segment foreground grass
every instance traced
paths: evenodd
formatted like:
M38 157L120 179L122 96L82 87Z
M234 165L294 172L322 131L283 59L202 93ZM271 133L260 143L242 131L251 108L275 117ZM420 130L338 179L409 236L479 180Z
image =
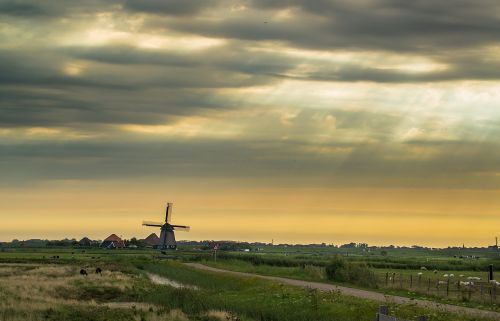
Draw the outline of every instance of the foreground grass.
M462 271L439 271L437 274L432 271L408 270L373 269L379 281L379 287L369 289L385 293L419 299L431 300L436 302L483 309L495 311L500 311L499 303L491 302L486 294L482 297L477 294L472 296L472 300L467 300L467 292L461 293L456 291L456 285L459 275L464 275L463 280L466 280L466 276L485 277L485 272L470 271L466 272ZM258 274L263 275L285 277L295 279L336 284L350 287L363 288L352 284L333 282L327 279L324 268L312 265L293 267L274 266L263 264L259 265L255 265L249 262L235 259L230 259L220 260L217 261L209 260L202 261L203 264L213 267L235 271ZM443 274L454 274L456 277L452 283L449 297L445 297L445 286L441 285L440 293L436 289L436 283L440 280L444 280ZM387 272L392 279L394 272L395 278L395 282L390 281L385 287L385 276ZM400 289L398 279L400 274L406 281ZM409 275L413 275L413 286L410 290L408 283ZM429 277L431 280L431 285L430 292L426 294L427 284ZM419 287L418 283L418 273L422 273L422 281Z
M0 264L0 321L34 320L93 321L145 321L168 320L186 321L193 320L215 321L219 320L264 321L304 321L308 320L329 321L372 321L378 306L376 302L341 295L335 292L325 293L279 284L258 279L215 274L189 268L178 262L157 261L143 257L125 256L112 256L100 261L82 261L77 264L28 264ZM414 306L390 305L392 315L413 321L418 315L427 315L430 321L472 321L487 320L422 309ZM147 273L152 273L191 287L183 288L154 284L147 278ZM90 272L98 264L104 271L102 276L91 273L86 277L79 274L80 268L85 267Z
M233 276L212 274L207 272L190 269L178 263L147 264L139 267L145 270L188 284L198 286L200 290L173 290L169 288L163 288L162 291L177 291L177 296L190 297L182 302L190 302L181 308L186 311L190 310L194 312L205 309L225 309L258 320L319 320L372 321L378 306L377 302L340 295L336 292L325 293L288 286L253 278L244 278ZM391 305L390 308L393 315L411 320L420 315L426 315L433 321L449 321L482 320L477 318L455 315L438 311L430 311L413 306ZM162 297L172 297L166 293L158 298L157 304L175 304L166 300L162 300Z

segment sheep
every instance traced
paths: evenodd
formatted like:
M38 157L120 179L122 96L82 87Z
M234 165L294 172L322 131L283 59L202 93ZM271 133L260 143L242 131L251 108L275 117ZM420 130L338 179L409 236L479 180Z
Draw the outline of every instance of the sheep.
M423 270L427 270L427 268L423 266L419 269Z
M479 277L467 277L467 280L472 281L479 281L482 279Z
M449 277L452 277L450 278L454 277L454 274L449 274Z
M86 275L88 275L86 270L85 269L81 269L80 271L80 275L88 276Z
M489 281L492 285L499 286L500 286L500 282L499 282L495 280L491 280Z
M460 281L459 285L460 284L462 286L473 286L474 284L474 282L470 281Z
M450 276L448 274L444 274L443 277L448 278Z
M433 273L436 274L439 272L436 270L434 270Z
M421 276L422 275L424 274L421 272L420 271L417 275Z
M462 274L460 274L459 277L462 278L465 276Z
M439 286L440 285L443 285L449 283L446 281L440 281L442 280L438 281Z
M102 275L102 269L99 267L97 267L95 271L96 274Z

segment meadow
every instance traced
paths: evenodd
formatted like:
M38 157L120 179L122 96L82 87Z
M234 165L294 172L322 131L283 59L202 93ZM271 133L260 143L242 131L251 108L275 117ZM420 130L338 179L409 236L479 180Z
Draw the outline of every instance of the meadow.
M277 275L300 279L330 281L324 277L322 266L313 264L294 266L276 266L268 264L253 264L248 260L219 257L215 263L210 253L195 251L175 251L168 260L158 259L158 252L151 250L135 250L65 249L25 248L0 252L0 320L109 320L152 320L270 320L274 321L325 320L373 320L379 304L373 301L341 295L336 292L322 292L289 286L261 279L218 274L192 269L182 262L195 261L231 269L248 270L256 273ZM418 315L427 315L431 321L453 321L489 320L461 315L454 315L446 312L420 308L413 305L400 305L390 303L391 314L409 320L415 320ZM298 258L269 253L257 255L267 258L283 260L284 264L293 265L286 260L306 260L307 254L301 253ZM93 274L95 267L103 268L102 275ZM78 272L83 268L89 272L89 276L83 276ZM229 256L240 256L240 253L228 253Z

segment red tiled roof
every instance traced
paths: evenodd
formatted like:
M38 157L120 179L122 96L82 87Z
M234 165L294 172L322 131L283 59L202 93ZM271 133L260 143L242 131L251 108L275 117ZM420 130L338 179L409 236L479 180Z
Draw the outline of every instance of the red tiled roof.
M118 242L123 240L115 234L111 234L111 235L107 237L104 241L113 241Z

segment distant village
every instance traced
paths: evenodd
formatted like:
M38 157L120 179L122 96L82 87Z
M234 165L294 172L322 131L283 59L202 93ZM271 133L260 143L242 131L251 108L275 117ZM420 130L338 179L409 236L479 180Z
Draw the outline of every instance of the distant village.
M204 240L202 241L177 241L180 246L188 246L203 250L207 250L212 249L216 246L218 250L251 252L249 251L259 251L266 247L272 246L284 248L291 248L298 247L343 249L347 250L352 249L368 253L377 251L383 255L387 253L386 251L398 249L403 250L449 250L458 251L462 250L483 252L484 251L500 251L498 244L484 247L466 247L466 246L439 248L419 246L418 245L408 246L397 246L393 245L383 246L371 246L366 243L354 243L354 242L338 245L323 243L299 244L293 244L281 243L279 244L259 242L243 242L227 240L214 241L212 240ZM11 247L72 247L114 249L120 249L157 248L160 243L160 239L156 233L152 233L144 239L139 239L135 237L129 239L125 239L115 234L111 234L103 240L93 240L88 237L84 237L79 240L75 239L49 240L37 239L19 240L15 239L10 242L0 242L0 248Z

